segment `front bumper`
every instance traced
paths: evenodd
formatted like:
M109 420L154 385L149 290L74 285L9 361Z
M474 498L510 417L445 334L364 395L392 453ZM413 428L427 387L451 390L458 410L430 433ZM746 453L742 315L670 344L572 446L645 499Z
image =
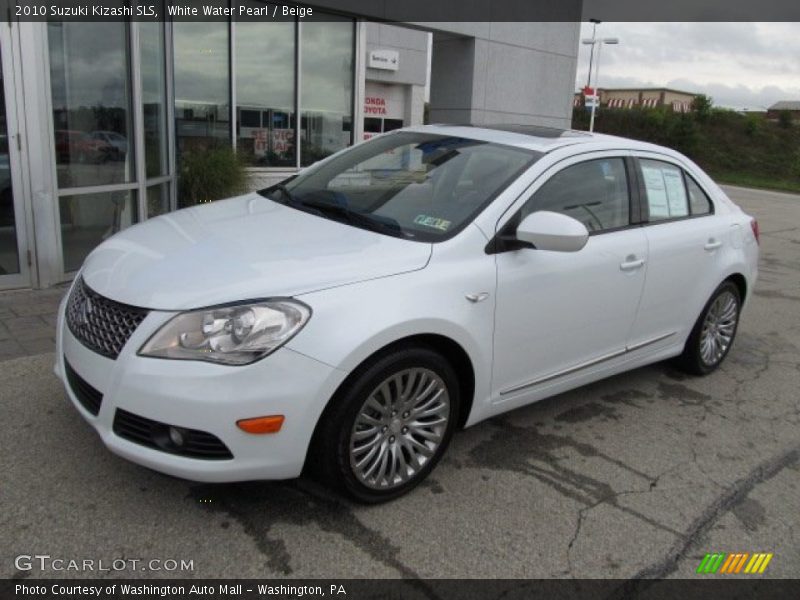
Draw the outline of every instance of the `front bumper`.
M94 427L107 447L117 455L160 472L195 481L218 482L292 478L300 474L315 426L327 402L346 376L344 372L284 347L262 360L247 366L233 367L195 361L169 360L136 356L137 349L175 313L153 311L147 316L131 337L116 360L109 359L88 349L75 338L65 324L63 302L59 312L55 371L77 411ZM232 459L212 460L182 456L132 442L116 434L113 425L117 408L165 424L211 433L223 442L233 455ZM65 360L82 379L103 395L98 415L94 416L81 404L66 378ZM268 415L285 415L283 427L279 433L256 435L245 433L236 426L237 420Z

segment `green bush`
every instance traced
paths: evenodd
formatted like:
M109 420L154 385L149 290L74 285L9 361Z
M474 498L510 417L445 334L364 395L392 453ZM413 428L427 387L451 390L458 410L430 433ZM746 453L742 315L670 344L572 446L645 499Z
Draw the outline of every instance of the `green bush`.
M781 128L786 129L791 129L793 122L792 115L789 110L781 110L778 114L778 123Z
M760 128L761 123L762 119L758 115L752 114L748 114L747 119L745 123L745 131L749 137L753 137L757 134Z
M691 107L698 121L702 122L708 119L712 111L713 102L710 97L702 94L700 94L693 99Z
M244 165L234 150L230 146L222 146L204 150L197 149L181 153L179 171L179 203L181 207L185 207L221 199L237 195L245 192L247 188L247 173Z
M663 107L655 109L636 108L630 109L611 109L604 107L598 111L595 123L595 131L658 144L673 148L687 155L713 176L721 181L800 192L800 137L796 133L796 127L784 128L777 122L767 120L763 114L741 114L732 110L710 107L703 102L699 104L708 109L702 116L696 112L678 113ZM588 113L582 108L576 108L573 113L573 128L588 130Z

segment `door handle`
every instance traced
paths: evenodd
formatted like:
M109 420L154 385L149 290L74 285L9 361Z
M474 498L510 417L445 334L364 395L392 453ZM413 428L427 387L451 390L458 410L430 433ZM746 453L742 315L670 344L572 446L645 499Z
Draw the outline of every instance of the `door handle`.
M637 259L633 256L626 257L626 261L620 264L620 269L623 271L629 271L641 268L645 263L645 259Z
M713 238L710 238L704 246L704 250L710 251L714 250L722 246L722 242Z

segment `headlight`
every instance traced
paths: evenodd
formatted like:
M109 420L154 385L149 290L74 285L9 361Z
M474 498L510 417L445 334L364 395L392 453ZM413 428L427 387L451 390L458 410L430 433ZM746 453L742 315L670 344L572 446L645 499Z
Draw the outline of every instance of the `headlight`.
M233 365L244 365L260 359L282 346L300 330L310 318L311 310L306 305L294 300L273 300L196 310L179 314L162 326L140 349L139 355L171 359L198 360Z

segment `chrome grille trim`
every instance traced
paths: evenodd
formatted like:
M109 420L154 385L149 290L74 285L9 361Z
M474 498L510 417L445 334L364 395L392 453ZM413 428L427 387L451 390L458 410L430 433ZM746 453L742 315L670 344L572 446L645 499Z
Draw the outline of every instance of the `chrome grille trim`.
M69 330L87 348L97 353L112 359L116 359L129 338L147 315L149 311L142 308L122 304L99 295L88 287L82 278L78 278L73 287L66 309L66 320Z

